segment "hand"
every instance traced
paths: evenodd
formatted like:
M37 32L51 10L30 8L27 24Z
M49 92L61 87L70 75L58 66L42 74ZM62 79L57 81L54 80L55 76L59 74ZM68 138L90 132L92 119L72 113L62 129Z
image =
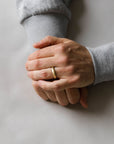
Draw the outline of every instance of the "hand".
M33 84L32 82L34 88L38 95L44 99L45 100L49 100L53 102L57 102L61 105L65 106L69 104L69 103L71 104L75 104L79 102L80 102L81 105L85 108L89 107L88 106L87 101L87 94L88 96L87 89L85 88L79 89L73 88L69 88L65 90L59 91L48 91L44 90L38 85L37 81L34 81L33 79Z
M80 102L80 104L81 104L83 108L88 108L87 100L88 92L86 88L83 88L79 89L73 88L67 89L63 91L48 91L44 90L38 85L37 81L32 81L32 84L36 92L39 96L45 100L49 100L53 102L57 102L61 105L63 106L67 106L70 102L70 104L75 104Z
M53 90L58 91L63 90L67 88L78 88L85 87L93 83L94 79L94 71L92 59L87 49L83 46L71 40L63 38L60 38L48 36L41 41L35 44L34 47L36 48L40 48L40 49L29 56L28 61L26 65L27 70L29 70L28 75L30 77L34 80L37 81L38 85L43 89L48 91ZM48 80L53 79L53 74L52 76L51 67L54 66L57 74L58 80L50 81L45 81Z

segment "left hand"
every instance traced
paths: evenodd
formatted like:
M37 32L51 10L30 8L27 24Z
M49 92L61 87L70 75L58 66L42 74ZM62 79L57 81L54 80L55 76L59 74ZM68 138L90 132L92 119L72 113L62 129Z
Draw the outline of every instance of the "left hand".
M92 59L89 52L88 51L85 47L71 40L64 38L60 38L48 36L41 41L35 44L34 47L36 48L40 48L40 50L36 51L32 54L30 55L26 64L26 67L29 72L28 73L29 77L38 82L38 85L45 90L53 90L57 91L66 89L67 88L74 88L72 87L79 88L86 87L94 82L94 71ZM53 79L53 77L51 69L54 65L56 72L58 80L50 81L45 81L48 80Z
M59 104L63 106L68 106L66 105L73 104L71 105L75 104L80 103L83 108L88 108L87 98L88 94L88 92L87 88L79 88L81 89L74 88L70 88L60 91L47 91L43 89L38 85L37 81L32 81L32 84L34 89L39 96L43 99L47 101L48 100L53 102L57 102Z

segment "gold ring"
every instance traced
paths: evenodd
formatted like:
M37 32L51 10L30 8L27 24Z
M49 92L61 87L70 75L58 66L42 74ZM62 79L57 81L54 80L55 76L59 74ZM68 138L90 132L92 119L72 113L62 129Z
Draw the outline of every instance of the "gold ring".
M56 70L55 72L55 67L51 67L53 68L50 70L52 70L53 78L56 79L57 79Z

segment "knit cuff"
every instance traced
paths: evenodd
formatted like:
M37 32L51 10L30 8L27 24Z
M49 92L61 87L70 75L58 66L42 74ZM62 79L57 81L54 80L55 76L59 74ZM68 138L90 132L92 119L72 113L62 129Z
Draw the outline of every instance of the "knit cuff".
M109 81L114 80L114 43L110 43L99 47L93 48L88 48L87 46L87 48L91 55L93 61L95 74L95 80L93 84L94 85L105 81Z
M18 16L19 14L20 23L23 23L24 20L32 16L33 16L41 14L45 14L54 13L61 14L65 16L69 19L71 18L71 13L70 11L66 5L63 1L64 0L18 0L16 1ZM69 3L69 0L66 0L67 4Z

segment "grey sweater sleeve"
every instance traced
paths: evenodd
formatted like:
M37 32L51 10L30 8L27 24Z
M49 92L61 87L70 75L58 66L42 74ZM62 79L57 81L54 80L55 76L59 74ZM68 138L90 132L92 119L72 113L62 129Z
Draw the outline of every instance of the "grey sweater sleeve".
M68 8L69 5L72 0L16 0L16 3L19 16L20 20L20 21L22 24L24 20L32 16L38 15L40 14L55 13L62 14L68 18L72 17L71 16L71 14Z
M65 37L66 35L66 34L68 23L71 17L71 13L68 7L70 4L72 0L16 0L17 8L17 10L19 17L20 22L24 27L26 31L28 38L29 42L31 45L36 42L37 42L45 37L45 36L50 35L60 37Z
M70 4L71 0L17 0L17 8L20 20L20 23L24 26L28 36L29 41L31 45L35 42L39 41L40 40L46 36L49 35L60 37L65 37L66 35L67 26L71 16L71 14L68 8L69 4ZM95 79L94 84L100 83L104 81L107 81L114 80L114 43L111 43L106 45L94 48L87 48L91 55L93 61L95 73Z
M91 55L93 61L95 74L95 78L94 85L105 81L109 81L114 80L114 42L104 45L94 48L88 48L87 46L87 48L89 51Z

